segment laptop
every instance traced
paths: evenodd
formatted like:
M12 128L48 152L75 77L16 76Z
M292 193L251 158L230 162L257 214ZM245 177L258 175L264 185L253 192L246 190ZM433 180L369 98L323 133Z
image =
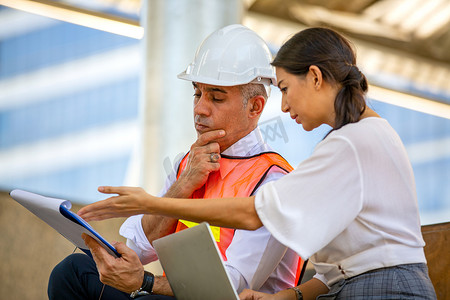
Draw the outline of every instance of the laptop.
M239 300L238 296L232 284L229 276L226 270L218 248L208 223L205 222L198 225L164 237L154 241L153 245L158 255L161 264L177 300L209 300L213 299L222 300Z

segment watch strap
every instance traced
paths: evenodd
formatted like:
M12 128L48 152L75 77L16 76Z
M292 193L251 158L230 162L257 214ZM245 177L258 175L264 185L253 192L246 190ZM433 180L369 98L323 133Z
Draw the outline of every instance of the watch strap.
M145 291L149 293L150 294L152 294L153 287L155 279L155 275L150 272L146 271L144 271L144 277L142 287L141 286L142 291Z
M150 273L152 272L144 271L144 275L143 282L140 288L137 290L131 293L129 297L134 298L138 296L152 294L153 287L154 283L154 274Z
M295 290L294 291L296 295L296 300L303 300L303 295L300 289L296 286L294 287L289 289Z

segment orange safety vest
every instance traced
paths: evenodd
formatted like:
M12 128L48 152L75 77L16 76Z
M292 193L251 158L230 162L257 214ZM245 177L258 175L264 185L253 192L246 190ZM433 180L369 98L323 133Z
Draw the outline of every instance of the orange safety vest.
M197 190L192 194L191 198L213 198L236 197L247 197L252 195L264 180L269 171L275 168L280 172L287 173L293 170L287 161L277 153L273 152L265 152L260 154L248 157L237 157L221 155L220 164L220 170L210 174L204 186ZM224 260L227 260L225 253L233 238L234 234L234 229L210 226L221 253ZM197 225L197 223L183 220L179 220L176 228L176 232ZM177 180L187 164L188 153L182 160L179 166L177 174Z

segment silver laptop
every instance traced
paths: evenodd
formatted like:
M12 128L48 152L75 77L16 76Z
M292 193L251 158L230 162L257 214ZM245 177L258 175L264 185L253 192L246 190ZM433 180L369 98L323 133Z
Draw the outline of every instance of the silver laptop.
M232 284L229 276L226 270L217 245L214 239L208 223L202 223L198 225L167 236L154 241L153 244L171 287L177 300L209 300L213 299L222 300L239 300L238 296Z

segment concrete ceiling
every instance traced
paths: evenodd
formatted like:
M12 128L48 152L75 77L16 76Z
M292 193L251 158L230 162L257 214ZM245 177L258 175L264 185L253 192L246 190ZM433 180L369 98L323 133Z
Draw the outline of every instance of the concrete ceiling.
M242 23L262 36L276 50L289 36L305 27L314 26L326 26L336 29L350 37L357 47L359 63L366 75L373 84L401 92L416 95L446 104L446 109L450 110L450 0L242 0L242 1L246 9ZM114 19L120 16L122 25L130 25L125 30L136 33L128 36L140 38L143 34L143 28L139 27L139 13L142 0L62 0L58 1L42 0L0 0L0 3L17 9L17 3L62 7L71 14L78 13L96 16L101 13L103 19ZM108 25L106 29L100 29L107 31L112 26Z
M249 12L254 12L307 26L329 26L356 38L392 48L398 49L414 55L425 57L434 60L450 63L450 0L315 0L242 0ZM96 2L98 8L112 6L127 13L138 12L141 0L65 0L64 2L80 5L92 6Z
M439 62L450 63L450 0L312 0L242 0L248 12L253 12L306 26L326 26L337 29L351 37L399 50ZM62 0L60 1L37 1L35 2L64 3L92 10L111 13L111 8L128 16L133 15L139 16L141 0Z
M416 55L447 63L450 63L450 0L315 0L256 0L251 2L248 10L309 26L329 26L356 38L397 49Z

